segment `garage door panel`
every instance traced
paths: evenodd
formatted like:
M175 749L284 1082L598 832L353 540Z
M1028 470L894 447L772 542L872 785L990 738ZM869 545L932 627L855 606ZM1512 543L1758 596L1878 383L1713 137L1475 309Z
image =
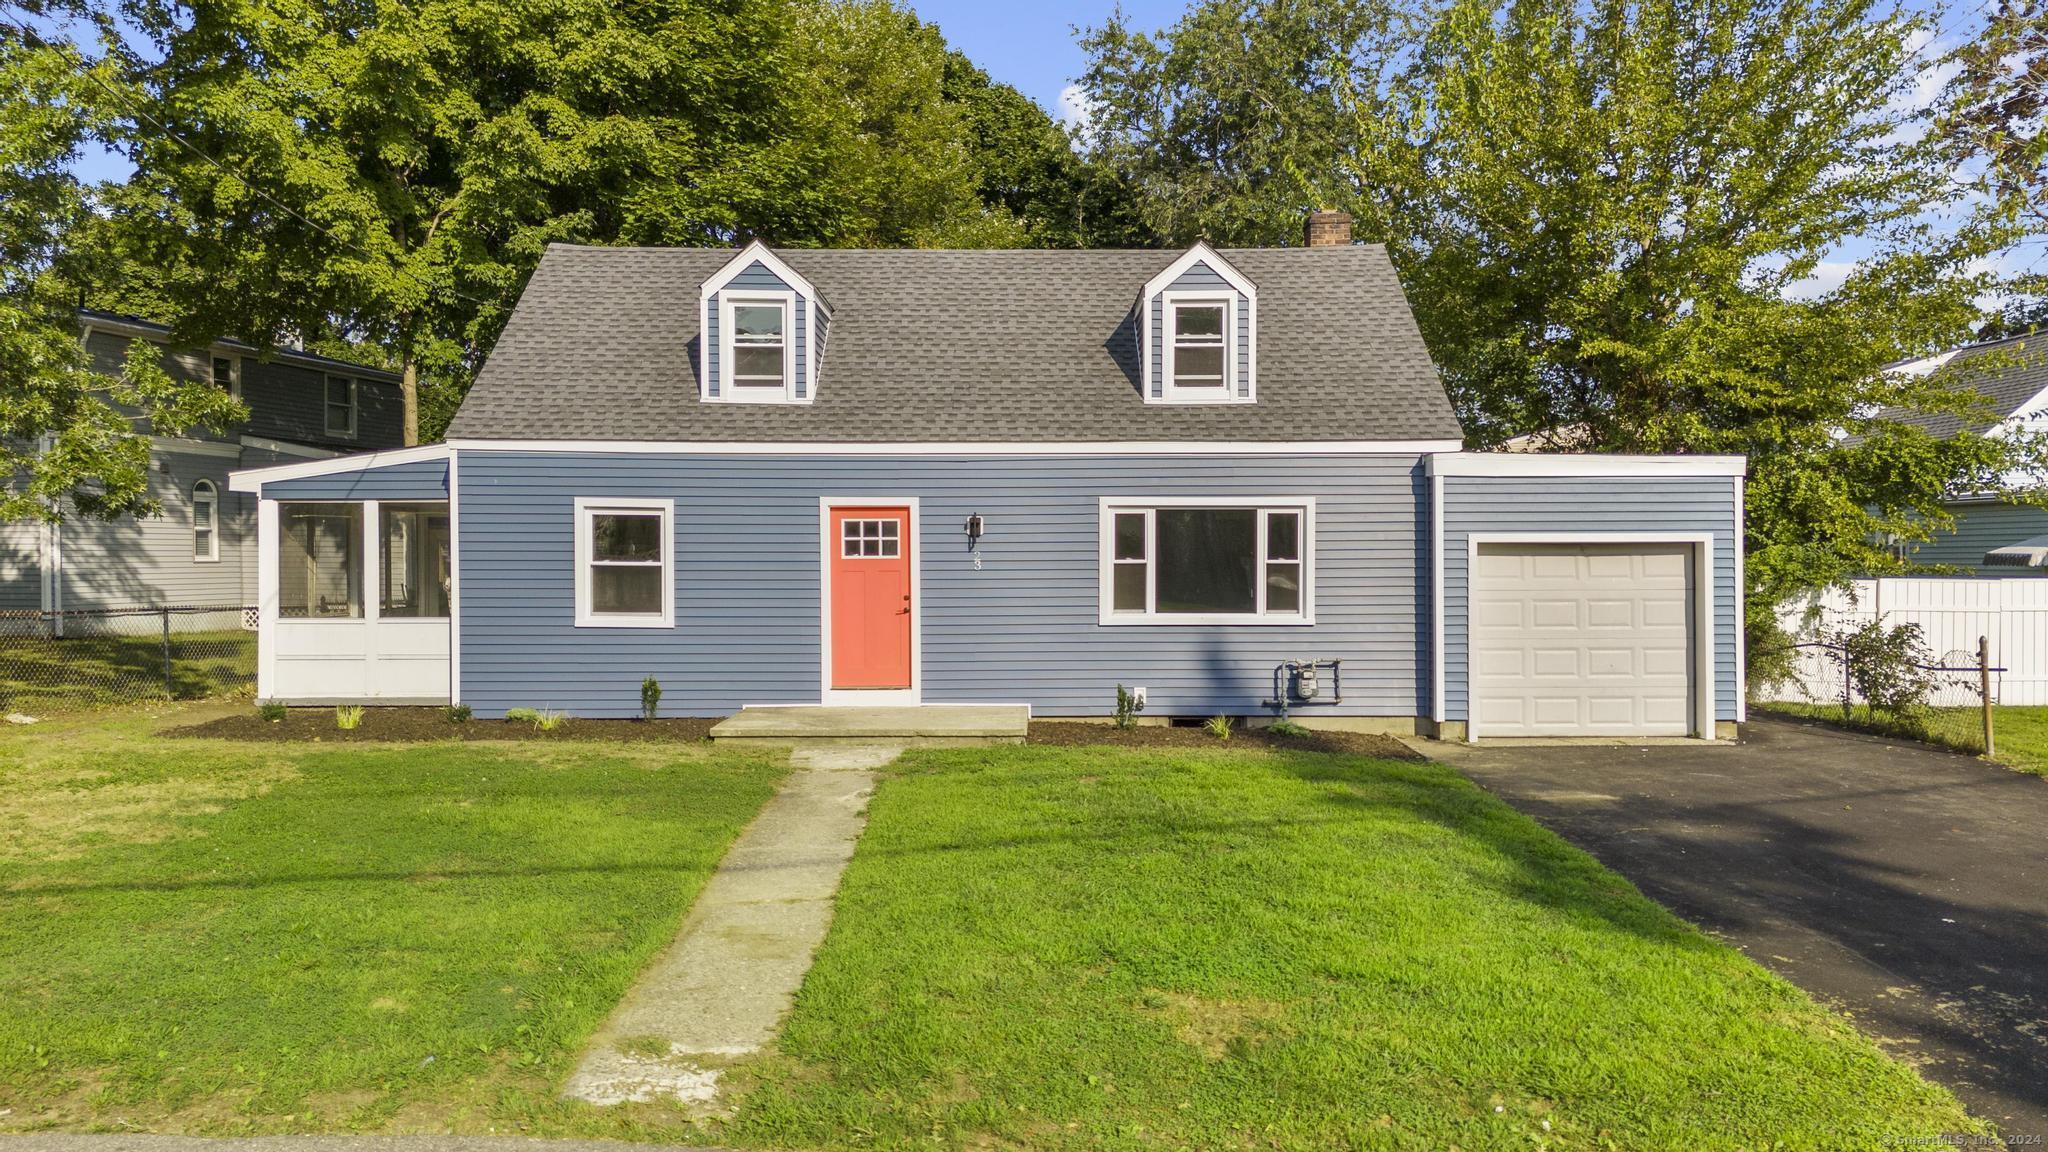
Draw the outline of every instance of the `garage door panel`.
M1692 730L1695 664L1691 548L1683 545L1481 545L1475 560L1472 594L1472 711L1479 736L1599 734L1614 735L1686 735Z

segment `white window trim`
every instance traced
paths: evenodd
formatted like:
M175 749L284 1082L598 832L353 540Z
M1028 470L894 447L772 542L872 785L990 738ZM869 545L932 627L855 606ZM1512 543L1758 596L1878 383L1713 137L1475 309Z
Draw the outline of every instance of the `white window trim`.
M670 499L611 497L579 497L574 500L574 625L579 627L656 629L673 627L676 574L674 556L674 502ZM657 513L662 517L660 529L662 582L661 611L657 614L599 614L592 611L589 553L593 542L592 523L596 513Z
M191 527L195 536L201 527L199 517L202 503L206 510L206 522L204 526L207 532L208 548L206 554L201 555L195 550L193 556L193 563L217 563L219 559L219 488L212 480L202 478L194 482L191 494ZM206 498L201 498L202 487Z
M1217 404L1249 402L1249 397L1239 397L1237 317L1238 303L1236 295L1209 291L1183 291L1162 293L1161 330L1162 404ZM1223 377L1220 388L1181 388L1175 384L1176 358L1175 314L1182 307L1223 307Z
M1211 247L1199 241L1146 283L1139 297L1140 322L1137 326L1140 356L1142 400L1148 404L1215 404L1256 402L1258 370L1258 288ZM1170 328L1163 322L1159 340L1155 340L1149 323L1153 301L1182 296L1211 298L1232 293L1242 305L1246 321L1244 395L1238 396L1238 383L1233 379L1224 398L1176 399L1170 396L1170 369L1165 363L1171 341ZM1171 291L1169 287L1193 267L1204 266L1226 282L1231 293L1214 288ZM1151 396L1151 375L1155 362L1162 365L1161 397ZM1237 371L1235 345L1226 359L1227 371ZM1226 336L1235 341L1237 324L1233 315L1226 327Z
M1302 496L1232 497L1103 497L1099 502L1098 621L1103 626L1177 626L1181 625L1312 626L1315 622L1315 498ZM1156 511L1171 508L1250 509L1258 511L1259 578L1255 582L1257 611L1251 614L1203 614L1157 613L1155 605L1157 568ZM1267 513L1298 512L1302 520L1298 544L1301 570L1301 612L1281 615L1264 614L1266 583L1264 576ZM1146 513L1147 610L1144 614L1114 611L1114 523L1117 513Z
M326 435L348 438L357 437L360 420L360 381L354 377L338 373L324 373L322 395L323 421L322 426ZM348 406L349 420L345 429L336 429L331 420L333 405L329 396L329 388L334 380L344 381L348 386Z
M719 395L707 398L715 402L751 404L772 403L803 403L796 395L796 345L798 333L795 292L770 290L723 291L719 297ZM779 304L784 311L784 340L783 383L779 395L759 386L750 386L744 395L738 394L735 383L735 342L734 314L737 306L750 304Z

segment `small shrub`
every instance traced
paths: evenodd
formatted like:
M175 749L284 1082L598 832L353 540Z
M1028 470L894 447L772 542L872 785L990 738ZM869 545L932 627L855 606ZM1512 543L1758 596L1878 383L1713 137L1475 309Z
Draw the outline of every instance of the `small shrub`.
M1875 618L1853 628L1841 630L1828 639L1836 646L1827 651L1838 668L1846 664L1850 687L1875 711L1905 717L1924 706L1938 683L1924 668L1934 663L1918 624L1910 623L1889 627Z
M1312 735L1310 730L1291 720L1283 718L1268 726L1265 731L1271 735L1295 739L1306 738Z
M444 716L451 723L459 724L468 722L472 717L472 710L470 706L465 704L458 704L447 707L444 711Z
M1220 740L1229 740L1235 723L1231 716L1218 714L1205 721L1203 727L1209 734Z
M658 679L648 675L641 686L641 701L642 719L649 721L656 719L660 700L662 695L662 689Z
M505 714L505 721L537 724L540 718L540 714L537 710L526 707L515 707L507 710Z
M1117 728L1127 730L1135 728L1137 724L1137 714L1143 710L1144 704L1135 692L1120 684L1116 688L1115 723Z
M571 717L565 712L552 709L542 709L536 715L532 723L537 730L545 732L552 732L561 727Z
M359 727L365 713L365 708L360 705L343 705L336 708L335 716L337 728L343 730L354 730Z
M258 714L263 720L274 723L283 721L287 717L288 711L284 703L274 700L259 701L256 706Z

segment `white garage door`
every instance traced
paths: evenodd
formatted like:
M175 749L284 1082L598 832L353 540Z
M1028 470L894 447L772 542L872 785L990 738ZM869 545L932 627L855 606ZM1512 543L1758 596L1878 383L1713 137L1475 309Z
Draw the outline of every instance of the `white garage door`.
M1477 552L1472 592L1471 683L1475 737L1578 735L1691 735L1694 693L1693 548L1682 544L1482 544Z

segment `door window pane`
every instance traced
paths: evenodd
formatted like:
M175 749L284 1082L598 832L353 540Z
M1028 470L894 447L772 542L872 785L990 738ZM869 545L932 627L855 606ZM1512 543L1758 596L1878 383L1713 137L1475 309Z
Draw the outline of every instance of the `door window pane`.
M1254 509L1161 509L1156 512L1157 558L1156 611L1160 613L1205 614L1249 614L1256 611L1258 554L1257 550L1258 512Z
M362 569L358 554L362 528L362 507L358 504L283 504L279 506L279 616L285 619L332 618L356 618L362 615L361 581Z
M401 618L447 618L451 563L450 526L445 503L410 505L381 505L380 594L380 615Z

